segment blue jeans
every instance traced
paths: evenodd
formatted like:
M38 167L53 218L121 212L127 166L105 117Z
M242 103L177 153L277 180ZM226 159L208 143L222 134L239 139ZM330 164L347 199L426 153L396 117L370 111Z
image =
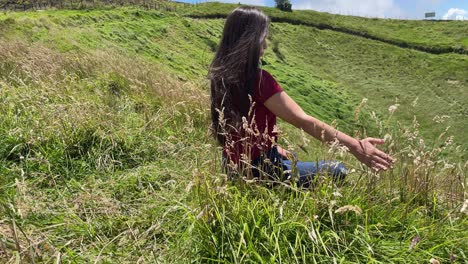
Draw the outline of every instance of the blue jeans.
M276 147L272 147L272 149L253 161L251 165L251 171L253 178L262 178L262 175L267 175L270 180L277 181L282 181L291 180L294 176L296 184L300 187L308 188L311 184L317 174L332 176L334 180L343 180L347 173L345 165L341 162L333 160L329 161L309 162L297 161L294 169L294 162L286 159L282 159L282 156L278 152ZM223 157L223 163L226 162Z
M347 170L345 166L342 162L324 160L326 161L310 162L297 161L296 166L296 177L297 185L305 188L309 187L312 182L313 184L314 176L318 174L332 176L334 180L343 180L347 173ZM289 171L293 171L293 162L290 160L283 160L282 162L285 169ZM292 178L291 173L289 173L290 177Z

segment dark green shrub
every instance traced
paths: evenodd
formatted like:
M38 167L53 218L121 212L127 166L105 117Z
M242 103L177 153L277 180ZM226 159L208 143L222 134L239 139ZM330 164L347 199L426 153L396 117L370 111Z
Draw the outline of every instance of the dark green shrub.
M276 8L281 9L279 10L285 11L292 12L292 5L290 1L288 0L275 0L276 6Z

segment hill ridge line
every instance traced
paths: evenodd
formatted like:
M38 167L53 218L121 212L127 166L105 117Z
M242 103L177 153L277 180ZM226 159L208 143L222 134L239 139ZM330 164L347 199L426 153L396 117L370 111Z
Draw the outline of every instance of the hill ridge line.
M422 45L412 44L402 41L387 39L373 35L369 33L347 28L340 27L336 27L328 24L320 23L319 24L313 23L287 18L270 16L271 22L288 23L294 25L299 25L311 27L316 28L320 30L330 30L364 38L381 42L391 45L401 47L399 48L411 49L423 52L437 55L444 54L454 53L462 55L468 55L468 50L462 47L458 48L452 47L430 47ZM186 17L198 19L225 19L227 16L224 14L215 13L217 14L200 15L188 14L183 15Z

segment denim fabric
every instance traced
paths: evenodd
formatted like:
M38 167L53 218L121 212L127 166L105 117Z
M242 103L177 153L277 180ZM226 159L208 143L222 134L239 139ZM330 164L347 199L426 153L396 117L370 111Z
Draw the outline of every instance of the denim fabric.
M318 174L331 176L335 180L343 180L347 173L345 165L341 162L332 160L328 161L329 160L313 162L296 161L296 168L293 168L294 164L291 160L283 160L276 147L273 147L272 149L253 161L250 169L254 178L263 178L267 177L273 181L282 181L291 180L293 176L292 173L295 172L295 180L298 186L306 188L310 186L314 179L314 176ZM225 165L227 161L225 157L223 157L223 170L227 170Z
M310 162L297 161L296 166L298 178L297 181L298 186L308 188L314 179L314 176L318 174L332 176L334 180L343 180L347 173L347 170L345 166L342 162L336 161L326 161ZM293 171L293 162L289 160L283 160L282 162L284 167L289 171Z

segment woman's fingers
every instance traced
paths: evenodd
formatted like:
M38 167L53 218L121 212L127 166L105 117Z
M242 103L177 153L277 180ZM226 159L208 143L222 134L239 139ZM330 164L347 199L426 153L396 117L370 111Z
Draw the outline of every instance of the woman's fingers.
M388 154L376 148L376 150L375 151L378 156L383 159L390 163L394 163L394 161L395 161L393 157L392 157Z
M376 172L380 172L382 170L386 170L386 168L385 168L381 165L375 162L376 161L371 161L370 166L369 166L372 170Z
M376 163L378 164L376 166L380 169L386 171L388 168L388 166L386 166L380 163Z
M370 165L371 169L372 169L376 172L383 171L381 170L386 171L388 168L388 166L386 166L373 160L372 160Z
M384 170L384 171L390 168L393 168L393 164L395 161L395 159L386 153L378 149L375 145L379 144L383 144L385 143L384 139L372 138L366 138L360 142L362 142L361 146L363 151L362 161L366 164L372 169L377 172Z
M384 144L385 142L385 140L384 139L370 138L366 138L366 140L372 144Z
M396 160L388 154L373 146L374 155L378 155L381 158L385 160L389 163L392 163ZM371 138L367 138L368 142L374 145L377 144L383 144L385 143L384 139Z
M384 166L386 170L391 164L388 161L376 155L373 158L373 159L376 163Z

